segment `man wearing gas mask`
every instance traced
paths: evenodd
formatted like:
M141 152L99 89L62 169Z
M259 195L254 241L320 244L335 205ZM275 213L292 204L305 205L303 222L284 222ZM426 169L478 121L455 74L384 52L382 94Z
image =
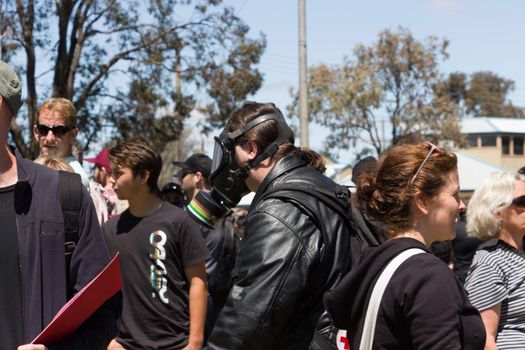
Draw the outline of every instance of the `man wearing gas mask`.
M318 154L310 150L295 147L293 133L279 109L272 103L265 104L246 102L232 114L223 132L217 137L210 179L213 186L212 191L196 197L187 208L190 215L208 225L212 224L214 219L237 204L241 197L250 191L256 192L246 220L246 231L237 267L235 282L208 342L208 349L332 349L329 323L322 302L322 295L338 282L339 278L349 267L350 232L341 215L308 192L313 190L328 193L335 193L339 186L322 174L324 167L322 160Z

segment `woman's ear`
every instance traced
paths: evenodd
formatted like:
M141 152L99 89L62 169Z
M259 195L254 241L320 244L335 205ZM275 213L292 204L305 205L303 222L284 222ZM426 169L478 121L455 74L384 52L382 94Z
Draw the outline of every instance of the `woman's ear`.
M495 217L497 221L501 223L503 220L503 216L501 212L501 210L500 210L495 213L494 214Z
M414 203L413 201L414 206L417 211L418 212L424 215L426 215L428 212L427 200L426 200L424 195L422 193L418 192L414 197Z

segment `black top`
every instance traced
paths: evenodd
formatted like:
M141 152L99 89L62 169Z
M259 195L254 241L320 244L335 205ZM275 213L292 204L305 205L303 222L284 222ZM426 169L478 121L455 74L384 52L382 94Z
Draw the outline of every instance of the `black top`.
M448 266L430 253L414 255L400 265L387 286L379 308L373 345L373 349L483 349L485 342L485 330L479 313L469 302L463 289ZM362 262L346 275L338 286L325 295L325 304L336 326L348 330L351 349L356 349L360 343L361 334L371 292L380 273L390 260L404 250L411 248L418 248L430 252L421 242L409 238L401 238L388 241L379 247L369 248L364 253Z
M0 284L0 343L2 349L15 349L23 343L23 332L22 305L21 299L22 291L21 286L20 263L18 251L18 242L16 224L16 215L14 205L14 191L15 185L7 187L0 188L0 221L2 228L0 232L0 274L2 281Z
M479 246L484 241L477 238L468 236L466 230L466 224L464 221L460 221L456 226L456 237L451 241L453 253L451 260L453 264L453 270L456 275L462 284L464 284L470 266L475 253Z
M209 294L215 297L225 298L230 289L232 282L232 271L235 261L235 256L233 238L234 232L233 224L228 217L217 222L213 230L203 226L201 228L202 234L209 252L209 256L206 260L206 270L208 290Z
M185 268L204 261L208 253L198 224L193 221L183 210L164 201L162 207L148 217L141 218L133 216L128 209L119 216L113 218L104 225L103 229L110 251L114 253L120 251L123 288L123 308L117 341L128 349L179 349L187 344L189 333L189 286L185 272Z

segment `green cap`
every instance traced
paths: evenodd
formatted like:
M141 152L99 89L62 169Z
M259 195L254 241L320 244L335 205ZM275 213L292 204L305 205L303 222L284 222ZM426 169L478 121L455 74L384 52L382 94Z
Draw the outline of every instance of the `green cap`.
M11 67L5 62L0 60L0 94L3 98L15 116L22 104L21 95L21 86L20 81L17 75Z

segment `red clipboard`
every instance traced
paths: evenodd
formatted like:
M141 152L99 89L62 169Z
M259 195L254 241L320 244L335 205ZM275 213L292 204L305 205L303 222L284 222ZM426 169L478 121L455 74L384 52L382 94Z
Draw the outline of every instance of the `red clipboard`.
M87 319L106 301L122 289L122 284L120 270L120 263L119 252L113 258L106 266L94 279L83 288L61 308L50 323L46 327L32 342L32 344L52 344L60 341L75 331Z

